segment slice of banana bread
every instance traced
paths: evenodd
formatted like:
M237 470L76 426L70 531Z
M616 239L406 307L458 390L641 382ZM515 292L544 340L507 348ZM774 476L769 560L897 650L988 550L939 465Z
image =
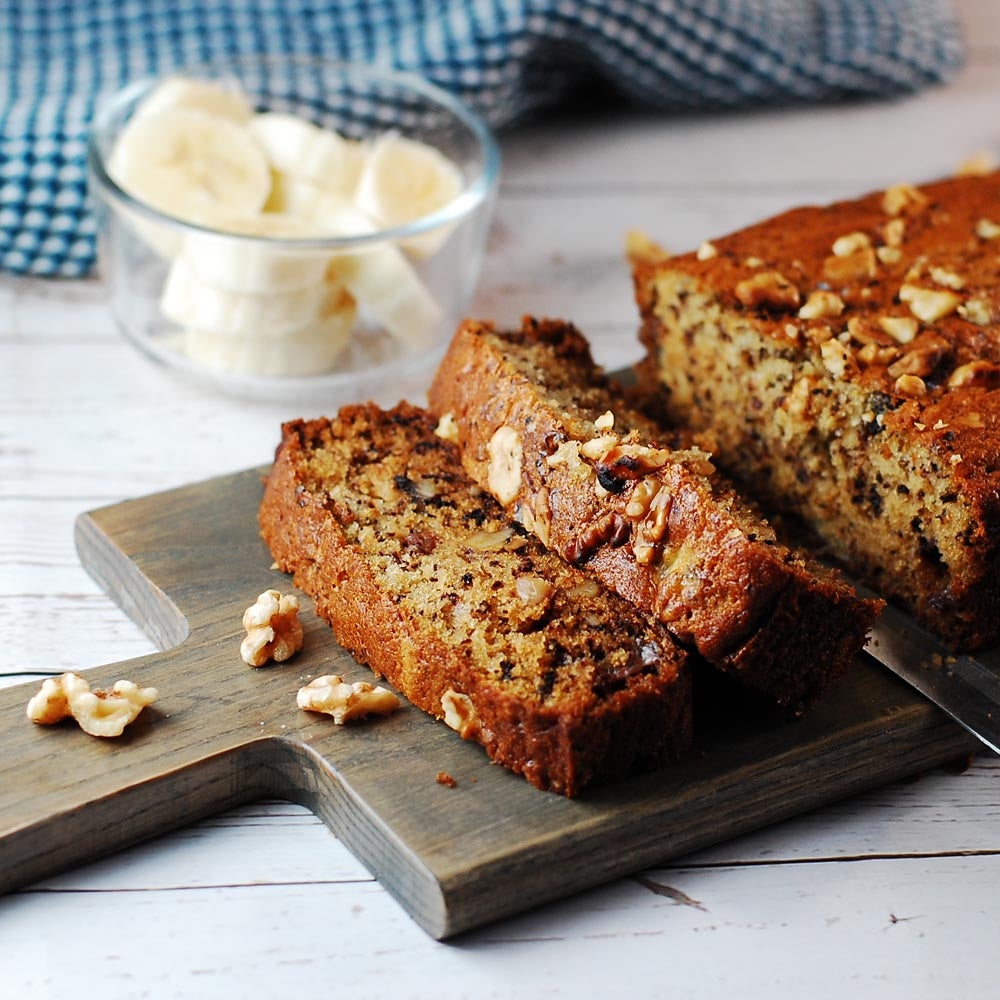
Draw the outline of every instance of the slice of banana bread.
M973 650L1000 639L1000 173L956 178L918 188L902 185L853 201L795 210L705 245L697 252L671 259L634 261L635 285L648 357L642 366L645 383L661 385L669 415L711 433L719 443L718 459L770 505L799 514L829 545L833 553L880 593L898 602L957 649Z
M772 527L752 510L715 472L710 455L682 433L667 435L629 405L595 365L584 337L567 323L526 319L520 332L498 333L491 325L467 320L458 330L430 390L431 408L459 440L466 470L547 546L664 624L680 642L693 646L703 657L793 713L810 704L859 652L880 605L859 599L851 589L778 542Z
M501 507L465 477L455 445L434 434L435 424L427 412L402 403L388 413L372 405L346 407L335 419L287 422L260 508L261 532L280 568L293 573L296 585L313 597L318 613L331 624L339 642L421 708L482 744L493 760L525 776L534 786L572 796L589 783L656 768L680 755L692 742L691 685L686 653L629 605L562 561L506 517Z

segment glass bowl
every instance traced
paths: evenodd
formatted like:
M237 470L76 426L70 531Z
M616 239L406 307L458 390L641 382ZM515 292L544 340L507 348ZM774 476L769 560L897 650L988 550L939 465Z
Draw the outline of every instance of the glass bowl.
M181 81L209 81L245 93L254 111L293 115L346 138L354 149L368 151L386 134L425 144L442 153L458 171L449 201L424 215L395 224L345 226L342 215L330 231L309 217L313 202L295 208L307 222L302 230L274 232L175 214L129 193L113 178L108 166L124 129L163 80L147 79L128 85L97 112L87 155L99 227L99 257L116 323L129 340L154 359L220 392L251 399L345 401L376 395L431 367L440 357L475 291L498 187L500 157L494 138L482 120L454 97L414 75L290 55L199 66L169 74ZM336 342L317 337L317 316ZM288 169L297 170L297 147L286 147L292 154ZM271 162L273 183L288 183ZM323 190L314 170L308 184Z

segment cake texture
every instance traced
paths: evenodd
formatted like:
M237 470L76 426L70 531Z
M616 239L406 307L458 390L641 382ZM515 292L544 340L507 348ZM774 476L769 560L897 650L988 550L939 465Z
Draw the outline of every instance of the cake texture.
M572 796L589 784L660 767L686 751L692 739L691 681L686 652L630 605L544 549L463 474L456 446L435 433L435 423L427 412L402 403L389 412L372 405L345 407L336 418L286 423L260 508L260 528L276 561L314 601L318 613L330 623L339 642L416 705L482 745L493 760L525 776L536 787Z
M720 239L680 257L634 261L634 280L647 356L640 367L645 385L661 387L669 416L713 435L721 462L768 505L799 515L852 571L958 649L975 650L1000 637L1000 174L952 178L920 187L901 185L853 201L798 209Z
M626 402L622 394L595 365L584 337L568 323L527 319L520 330L501 333L488 324L467 321L458 329L429 392L431 408L459 441L465 470L547 547L627 599L713 665L732 674L791 713L806 707L853 660L880 606L858 598L850 588L779 542L773 529L716 472L709 453L687 432L665 432Z

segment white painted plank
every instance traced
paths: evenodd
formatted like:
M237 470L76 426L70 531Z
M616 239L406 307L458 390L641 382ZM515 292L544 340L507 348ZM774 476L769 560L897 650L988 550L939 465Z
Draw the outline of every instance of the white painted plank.
M630 996L767 999L779 996L832 1000L892 995L931 1000L993 997L994 886L1000 874L997 856L699 870L677 869L649 872L645 877L659 892L630 879L471 934L451 945L431 943L374 882L133 892L29 893L0 900L0 971L17 996L97 995L80 987L97 982L102 997L167 996L277 996L320 985L349 997L599 997L627 989Z

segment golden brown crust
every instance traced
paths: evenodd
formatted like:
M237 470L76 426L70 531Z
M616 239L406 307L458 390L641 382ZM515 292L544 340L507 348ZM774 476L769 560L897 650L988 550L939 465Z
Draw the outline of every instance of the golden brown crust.
M488 324L466 321L458 330L428 394L433 412L451 415L457 425L464 466L475 481L493 493L550 548L663 623L681 641L692 646L711 663L736 675L793 712L813 700L830 680L844 670L861 647L878 608L835 580L817 578L798 556L779 543L769 525L754 514L714 472L707 454L682 435L666 441L663 432L628 405L593 363L585 339L569 324L526 319L521 330L500 334Z
M424 411L403 404L386 413L372 405L347 407L333 420L287 422L260 508L261 531L280 569L294 574L295 584L313 597L318 613L331 623L338 641L420 707L440 719L447 713L442 701L449 691L466 696L475 712L461 732L483 744L492 759L522 774L537 787L575 796L585 785L661 766L687 749L692 737L690 677L685 655L663 631L651 627L623 601L598 587L511 525L499 507L464 477L454 446L433 434L434 423Z
M923 622L960 648L976 648L1000 638L1000 219L1000 174L946 180L916 188L901 186L825 207L800 208L712 242L712 252L634 264L636 296L643 317L644 379L667 386L666 406L672 417L714 434L722 457L760 496L802 515L854 571L914 612ZM782 298L765 277L776 273L791 286L799 304Z

